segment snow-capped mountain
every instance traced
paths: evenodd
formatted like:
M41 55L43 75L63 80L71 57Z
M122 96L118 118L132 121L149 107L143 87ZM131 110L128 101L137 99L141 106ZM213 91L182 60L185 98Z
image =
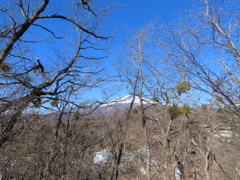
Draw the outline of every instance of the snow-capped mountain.
M137 96L136 95L134 99L132 95L125 95L127 96L118 97L114 99L99 106L92 114L93 115L100 115L100 114L105 116L106 114L107 116L111 115L116 112L120 113L124 112L129 108L130 108L132 101L133 103L133 108L140 105L140 98ZM143 104L145 105L156 104L157 102L144 98L143 99Z
M99 107L115 106L119 106L123 105L130 106L130 105L133 101L134 106L136 106L141 104L140 102L140 98L137 96L136 95L134 99L132 95L128 95L126 96L118 97L105 104L104 104ZM157 103L153 101L148 99L143 98L143 104L155 104Z
M125 95L127 96L118 97L97 107L97 106L98 105L89 103L90 104L85 104L85 108L83 108L79 110L78 111L84 114L89 117L102 115L107 116L111 115L113 113L117 112L119 113L124 112L128 109L130 108L132 101L133 103L133 108L137 106L140 106L140 98L137 96L136 95L134 99L132 95ZM143 99L143 103L145 106L153 104L157 104L157 102L144 98ZM71 108L71 113L75 113L77 111L77 108L73 109L72 110ZM66 114L68 114L70 111L68 110L66 110Z

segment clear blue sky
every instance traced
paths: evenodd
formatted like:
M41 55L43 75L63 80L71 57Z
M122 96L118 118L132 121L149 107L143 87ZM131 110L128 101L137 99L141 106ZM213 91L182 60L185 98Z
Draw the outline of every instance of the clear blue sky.
M150 21L154 20L160 20L164 19L168 21L172 21L176 19L178 17L179 13L183 13L183 9L190 9L194 1L192 0L147 0L149 1L143 0L119 0L112 4L116 4L115 8L113 11L113 16L109 19L114 21L110 22L110 24L117 26L117 25L124 26L131 28L138 28L149 23Z
M130 31L137 30L148 24L152 22L156 23L157 22L158 24L164 21L171 22L175 20L179 17L179 14L184 14L184 10L189 9L194 6L195 0L138 0L106 0L106 5L113 5L112 13L106 20L106 28L110 30L114 30L122 28L126 29L125 34L127 30ZM120 39L121 40L125 39L122 36ZM120 34L120 36L122 35L124 34ZM116 39L119 40L119 38Z

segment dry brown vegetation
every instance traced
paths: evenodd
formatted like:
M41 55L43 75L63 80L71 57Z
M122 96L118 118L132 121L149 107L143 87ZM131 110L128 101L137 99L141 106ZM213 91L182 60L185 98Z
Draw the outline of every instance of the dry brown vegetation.
M116 75L110 76L101 69L100 61L109 55L105 48L110 46L107 40L111 38L101 31L102 19L109 8L100 8L90 0L61 1L63 10L54 3L59 1L47 0L10 0L0 6L0 42L0 180L20 179L69 180L125 180L129 179L136 180L172 180L176 179L187 180L240 180L240 110L239 106L240 102L239 90L240 84L239 72L240 68L239 14L239 1L235 0L218 3L210 0L201 1L198 8L186 12L186 16L175 22L159 26L149 24L138 31L129 40L125 48L118 51L120 55L112 55L120 62L113 62L117 68ZM106 110L109 94L116 96L113 91L115 86L133 96L128 108L113 111ZM100 163L93 163L97 152L103 150L110 154ZM101 98L88 101L87 96L101 88L103 93ZM66 28L51 28L59 23L62 25L69 24ZM134 99L138 100L138 106L133 105ZM47 54L35 52L51 52ZM60 47L58 42L66 48Z
M116 161L119 155L117 150L122 149L124 153L128 153L127 158L121 158L118 168L118 179L146 179L145 170L147 161L146 154L134 154L133 151L145 147L144 133L140 119L139 113L132 113L128 121L123 113L109 116L74 119L74 116L65 116L58 128L58 120L46 115L38 115L34 114L21 117L21 121L16 127L15 132L19 134L5 144L0 153L1 171L1 179L108 179L114 176ZM208 176L211 179L235 179L239 178L239 165L240 157L238 153L240 145L239 136L239 131L234 124L223 121L230 116L225 113L219 113L216 109L204 110L198 108L192 109L187 120L185 115L181 115L172 121L167 138L165 133L168 128L171 117L168 115L166 107L161 107L157 106L148 108L146 113L152 120L148 121L147 125L151 159L150 166L150 175L151 179L174 179L174 173L176 168L182 167L181 171L184 179L203 179ZM114 156L105 163L99 165L93 164L94 152L112 148ZM220 128L230 128L235 135L228 137L216 136ZM134 160L130 160L130 155L134 156ZM216 133L210 132L216 129Z

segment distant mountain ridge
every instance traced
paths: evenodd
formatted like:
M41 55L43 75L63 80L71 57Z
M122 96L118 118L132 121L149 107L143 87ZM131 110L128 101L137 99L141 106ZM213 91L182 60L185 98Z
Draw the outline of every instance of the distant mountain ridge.
M120 105L127 105L131 106L129 105L133 102L134 105L137 106L135 105L140 105L141 103L140 104L140 100L139 96L135 96L135 98L131 95L125 95L127 96L118 97L112 100L107 103L100 106L101 107ZM143 98L143 100L142 98L143 104L156 104L157 102L147 99Z
M125 112L126 110L130 108L132 101L133 103L133 108L141 105L140 98L137 96L136 95L134 99L132 95L128 95L124 96L118 97L97 107L96 105L89 103L90 104L86 104L85 108L80 109L79 112L82 114L86 114L87 117L91 117L93 116L98 117L96 116L100 115L106 116L111 115L116 112L121 113ZM158 102L143 98L143 104L145 105L158 104ZM75 109L71 109L71 111L67 109L64 114L73 114L78 111L77 108L73 108ZM54 116L57 113L53 113Z

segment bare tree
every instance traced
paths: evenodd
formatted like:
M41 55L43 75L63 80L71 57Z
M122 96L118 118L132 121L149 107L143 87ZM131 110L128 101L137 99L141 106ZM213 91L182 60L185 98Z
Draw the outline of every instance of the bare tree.
M238 31L240 23L236 23L239 18L239 1L225 1L218 4L211 1L202 1L199 9L195 9L187 13L187 16L171 24L167 24L159 30L159 45L164 51L168 60L178 72L182 73L182 81L174 87L178 89L183 81L188 81L192 90L197 90L195 96L198 94L205 94L215 104L211 103L211 108L208 115L198 111L197 116L201 116L205 118L211 116L212 120L218 117L214 112L217 105L220 106L230 114L219 120L218 124L224 123L238 122L239 112L238 103L239 105L239 93L238 74L239 68L238 64L239 54L239 45L238 41L239 35ZM191 163L195 170L194 174L196 179L203 177L209 179L217 177L216 169L227 179L232 179L237 177L234 171L228 170L224 163L220 163L221 159L218 155L218 151L213 145L216 139L212 138L213 134L203 134L207 131L201 131L201 124L194 124L200 122L198 117L187 119L186 129L184 133L178 133L179 136L184 137L185 141L181 139L176 147L175 152L180 163L183 165L182 178L191 178L191 168L189 169L188 164ZM194 163L190 154L188 159L185 155L190 152L190 149L197 149L191 152L202 154L201 166L206 168L204 172L200 172L199 166ZM183 154L177 149L184 147L185 154ZM203 102L208 103L208 99L203 97ZM194 118L198 121L193 121Z
M169 161L163 161L161 167L157 169L158 173L165 172L159 170L166 165L168 168L168 173L165 174L165 177L172 177L175 167L174 155L172 159L169 147L170 137L172 133L172 127L173 119L166 115L166 110L169 104L178 104L180 95L176 92L175 84L178 80L178 74L173 78L171 75L175 74L174 69L164 62L164 55L157 56L157 52L155 43L153 36L154 28L152 24L151 25L146 26L137 32L132 40L127 46L127 50L123 52L127 55L122 57L126 60L122 62L121 76L122 80L126 83L130 94L133 96L133 102L136 97L138 97L140 101L140 105L135 112L140 115L138 117L141 121L144 133L144 145L147 152L144 163L145 164L144 171L148 179L150 179L154 177L156 165L152 165L152 160L153 150L156 154L154 158L161 156L164 157L169 157ZM154 142L152 138L153 136L157 136L163 147L153 147ZM152 132L149 132L149 128L155 125L160 127L160 131L156 134ZM151 102L146 101L146 98L151 99ZM173 160L173 164L168 162ZM142 168L141 165L137 168ZM133 114L135 111L133 108Z
M40 4L33 1L16 0L15 2L9 1L4 3L1 7L0 11L0 16L2 20L0 36L1 40L0 48L1 48L0 54L1 96L0 94L1 130L0 147L12 138L14 126L21 118L22 113L32 108L44 107L49 109L51 103L53 108L60 102L66 102L71 103L76 106L79 106L78 95L82 90L91 88L102 82L102 78L98 74L102 71L97 67L98 61L104 56L91 56L88 52L97 51L102 49L98 44L98 40L106 40L107 38L96 33L100 16L102 17L103 10L93 9L90 1L76 1L71 5L65 2L63 6L69 6L69 10L62 11L59 3L59 8L53 4L57 2L47 0L43 0ZM50 38L50 45L55 45L55 50L48 47L44 50L53 55L38 54L34 54L36 51L31 52L31 44L37 44L37 47L44 49L46 43ZM56 23L61 22L74 29L74 31L68 30L67 34L64 30L58 29L50 30ZM56 41L64 43L70 48L65 50L61 46L62 52L57 50L58 46ZM71 94L71 98L65 99L67 94Z
M207 0L201 2L200 8L189 12L187 17L171 25L167 25L164 32L168 31L166 41L161 41L163 46L167 49L168 53L170 59L174 60L179 70L182 69L188 74L194 88L199 89L214 98L218 104L218 105L223 106L231 112L238 116L239 116L239 110L238 106L239 102L239 79L238 75L239 71L239 10L239 1L224 1L220 3L215 3L212 1Z
M147 118L145 114L145 108L143 102L143 97L146 93L145 89L146 85L144 84L146 72L144 67L145 67L148 60L147 59L146 52L145 54L147 47L147 41L149 41L150 37L149 33L150 27L151 25L145 27L135 34L134 39L131 43L129 43L127 47L128 49L127 61L124 61L123 68L125 69L127 65L127 71L121 72L126 74L123 74L124 81L125 81L129 84L127 85L130 89L130 93L133 97L132 104L134 103L136 97L140 98L140 102L139 113L141 114L140 118L141 120L142 126L144 129L144 131L145 147L147 151L146 168L147 174L147 178L150 179L150 170L149 166L150 150L148 139L147 122ZM132 105L129 110L130 114L132 110Z

